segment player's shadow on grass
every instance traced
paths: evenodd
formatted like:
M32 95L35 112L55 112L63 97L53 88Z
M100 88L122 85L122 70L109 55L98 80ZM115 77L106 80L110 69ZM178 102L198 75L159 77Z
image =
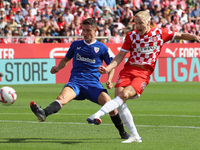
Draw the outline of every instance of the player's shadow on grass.
M92 143L88 141L92 141L98 143L98 141L102 143L102 140L105 140L106 143L108 139L104 138L100 139L101 138L93 139L95 138L85 139L63 139L47 138L0 138L0 143L54 143L67 144L71 144L86 143Z

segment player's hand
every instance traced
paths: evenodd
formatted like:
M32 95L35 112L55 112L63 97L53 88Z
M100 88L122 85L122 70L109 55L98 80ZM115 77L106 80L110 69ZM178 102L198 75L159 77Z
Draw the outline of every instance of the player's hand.
M59 70L56 66L54 66L52 67L50 72L53 74L57 73Z
M196 36L195 39L196 41L200 42L200 36Z
M108 73L107 69L103 66L99 66L98 69L99 73L104 74Z
M106 84L106 85L108 89L112 89L113 87L113 86L112 82L107 81Z

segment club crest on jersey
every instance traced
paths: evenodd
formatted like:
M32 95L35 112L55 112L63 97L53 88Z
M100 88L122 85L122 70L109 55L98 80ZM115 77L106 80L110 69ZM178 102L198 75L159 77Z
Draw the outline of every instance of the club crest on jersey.
M144 90L147 85L146 81L145 83L144 81L141 85L141 89Z
M96 47L94 47L95 54L96 53L98 53L100 48Z

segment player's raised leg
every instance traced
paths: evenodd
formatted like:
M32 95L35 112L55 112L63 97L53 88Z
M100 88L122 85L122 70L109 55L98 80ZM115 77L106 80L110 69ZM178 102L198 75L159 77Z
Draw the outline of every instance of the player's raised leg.
M61 109L63 105L68 103L70 101L76 97L76 93L73 90L73 89L67 86L68 87L63 88L62 92L60 94L57 98L57 99L44 109L40 108L36 103L32 101L30 104L30 107L32 111L37 117L40 122L46 121L45 120L48 115L50 115L56 113Z

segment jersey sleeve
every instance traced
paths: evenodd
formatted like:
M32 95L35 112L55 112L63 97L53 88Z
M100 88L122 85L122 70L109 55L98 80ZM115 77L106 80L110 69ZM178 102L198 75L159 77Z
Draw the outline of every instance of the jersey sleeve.
M177 32L173 32L170 30L166 29L162 29L162 35L164 42L171 41L169 40L174 40L176 33Z
M104 45L104 50L103 59L108 66L111 62L113 58L109 52L109 49L105 46Z
M69 59L73 58L74 54L75 45L76 45L74 41L70 46L69 51L68 49L68 53L67 51L65 58L66 57Z
M125 38L124 42L121 48L122 51L129 52L129 51L131 48L131 43L130 34L127 34Z

